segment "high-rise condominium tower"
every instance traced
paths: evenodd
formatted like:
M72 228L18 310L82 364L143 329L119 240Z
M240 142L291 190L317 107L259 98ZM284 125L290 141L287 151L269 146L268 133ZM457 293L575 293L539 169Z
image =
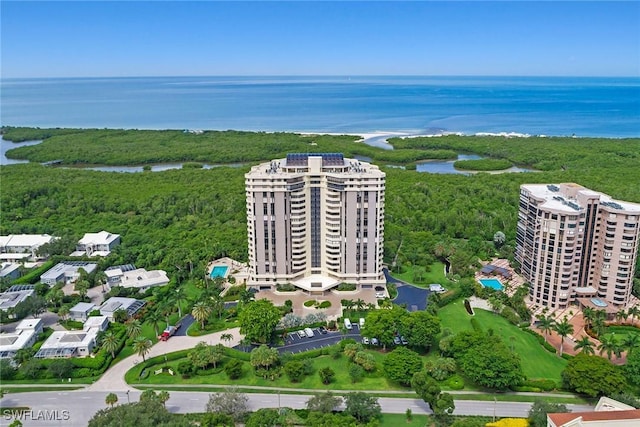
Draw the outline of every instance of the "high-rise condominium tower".
M516 259L521 264L521 273L531 284L530 296L535 303L552 308L565 308L578 298L589 298L597 306L604 306L607 302L618 308L628 305L631 292L640 231L640 204L614 200L605 194L593 191L576 184L551 185L521 185L517 232Z
M250 276L248 286L262 290L273 289L275 284L290 283L310 292L323 292L342 282L357 284L359 288L369 288L375 285L384 286L385 280L382 272L384 216L385 175L378 167L355 159L346 159L339 153L289 154L284 158L255 166L245 175Z

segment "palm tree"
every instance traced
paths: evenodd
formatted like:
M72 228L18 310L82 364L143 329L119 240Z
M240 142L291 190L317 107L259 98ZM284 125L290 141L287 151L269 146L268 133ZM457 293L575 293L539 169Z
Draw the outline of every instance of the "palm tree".
M109 405L111 407L117 403L118 399L117 395L114 393L110 393L106 396L105 401L105 403Z
M233 339L233 335L230 333L223 333L220 338L223 341L229 342Z
M160 391L157 396L158 400L162 403L165 408L166 406L166 402L169 400L170 396L168 392L166 391Z
M640 334L636 333L630 333L628 334L627 334L623 342L622 343L623 347L627 349L629 355L633 354L633 353L636 349L640 348Z
M65 320L67 316L68 316L70 311L69 307L65 305L66 306L62 306L58 311L58 316L64 320Z
M90 289L90 284L88 280L82 279L81 279L76 282L74 287L75 289L79 294L83 300L86 298L89 287Z
M600 345L598 346L599 354L601 355L606 352L608 359L611 360L613 353L617 353L619 347L615 338L614 334L608 334L600 337Z
M628 315L632 318L632 322L635 323L636 318L639 317L640 317L640 307L636 305L637 306L630 307L628 310Z
M53 304L56 308L57 307L61 304L64 297L64 292L60 289L54 289L49 292L48 298L49 302Z
M102 291L104 294L105 290L104 285L108 282L108 278L104 271L102 271L95 274L94 282L96 285L100 285L102 287Z
M105 351L111 353L112 358L115 358L115 352L118 348L120 343L117 337L111 332L106 332L103 337L102 341L102 345Z
M580 352L585 354L587 355L591 355L595 354L594 345L589 338L589 336L583 336L580 340L576 341L576 345L574 346L574 350L576 351L580 350Z
M615 316L616 322L620 324L624 320L628 317L627 313L623 308L615 313Z
M138 336L134 341L133 345L133 349L135 353L136 353L143 358L143 361L147 361L145 357L149 352L152 346L152 341L147 338L143 336Z
M156 336L159 336L159 329L158 324L163 320L163 316L161 312L158 309L150 311L146 316L146 319L154 328Z
M216 315L219 319L221 318L224 311L224 299L217 293L210 297L210 301L211 311L216 314Z
M211 307L204 301L198 301L193 307L192 311L192 315L196 321L200 322L201 326L201 330L204 330L204 324L207 319L211 313Z
M182 287L178 287L175 292L175 293L172 298L178 308L179 318L182 318L181 303L185 301L186 301L187 298Z
M359 311L362 311L366 305L366 302L362 299L358 298L355 302L356 309Z
M127 336L131 339L135 339L136 338L141 334L142 330L142 326L139 320L135 319L132 319L127 322L126 327L126 332Z
M568 320L566 315L560 323L556 322L554 328L553 328L558 334L561 338L560 353L561 357L563 353L564 338L573 333L574 331L574 327Z
M342 305L344 306L345 310L349 311L352 310L355 305L355 302L352 300L350 299L348 300L344 299L346 300L342 300Z
M601 315L602 314L597 314L593 321L592 326L592 331L599 337L605 333L606 327L605 320L605 316ZM598 311L595 313L603 313L605 312Z
M538 319L538 327L545 335L545 341L547 341L548 335L553 329L554 331L555 322L552 316L551 315L547 316L543 316Z

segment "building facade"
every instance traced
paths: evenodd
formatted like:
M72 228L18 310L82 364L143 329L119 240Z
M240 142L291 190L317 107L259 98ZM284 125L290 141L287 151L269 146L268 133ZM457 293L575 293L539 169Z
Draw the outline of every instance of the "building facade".
M520 263L521 273L531 285L530 296L534 302L552 308L565 308L570 304L582 298L588 298L598 306L606 307L608 303L620 309L629 303L640 234L640 204L615 200L605 194L593 191L578 184L521 185L515 259Z
M247 286L263 290L272 289L278 283L290 283L310 292L323 292L342 282L355 284L362 289L385 284L383 272L385 174L376 166L353 159L347 159L337 153L290 154L285 158L254 166L245 176L250 275Z

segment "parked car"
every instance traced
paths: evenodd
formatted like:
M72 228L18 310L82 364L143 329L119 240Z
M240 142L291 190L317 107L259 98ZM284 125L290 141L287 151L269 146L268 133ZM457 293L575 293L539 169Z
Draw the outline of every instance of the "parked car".
M304 330L298 330L297 333L300 338L305 338L306 336L306 334Z
M395 345L399 345L401 344L401 340L399 336L394 336L393 341Z
M405 336L401 336L400 338L402 345L408 345L408 341L403 337Z
M371 338L371 344L377 346L379 345L379 342L377 338Z
M322 326L318 328L320 329L319 330L321 334L327 334L328 331L327 331L326 327Z
M352 329L352 325L350 319L346 318L344 320L345 329L350 330Z
M362 343L366 345L369 345L370 343L369 338L367 337L362 337Z
M376 292L375 294L376 298L381 299L382 299L386 297L384 292Z
M310 328L305 328L304 331L307 337L311 338L314 337L314 333L312 329Z

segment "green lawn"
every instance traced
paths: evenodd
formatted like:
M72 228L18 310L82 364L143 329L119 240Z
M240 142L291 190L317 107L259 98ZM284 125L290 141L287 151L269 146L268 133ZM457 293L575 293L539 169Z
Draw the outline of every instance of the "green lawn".
M314 373L305 377L302 381L293 384L285 374L272 381L255 375L249 362L244 362L244 374L239 380L230 380L224 372L214 373L206 375L197 375L187 379L182 379L180 375L171 376L168 372L156 375L152 372L143 380L138 380L141 367L133 367L125 376L126 381L132 384L213 384L245 386L260 386L290 388L322 389L331 390L408 390L388 381L382 371L382 361L385 355L381 352L368 350L375 358L378 366L376 371L366 374L362 380L354 384L350 380L348 373L349 360L343 355L337 360L329 356L320 356L313 359ZM328 385L323 385L317 372L324 367L331 367L336 373L332 383ZM167 363L175 371L181 362L187 359L180 359Z
M524 373L529 379L540 378L551 379L557 382L561 381L561 373L567 365L567 361L545 350L538 342L534 336L522 331L502 317L482 309L474 309L476 319L484 330L492 329L497 334L502 337L505 344L513 349L520 356ZM448 328L454 333L473 329L470 322L471 316L467 314L462 301L457 301L442 308L439 312L442 328Z
M446 287L449 282L444 273L444 264L438 261L430 265L429 269L420 281L414 281L414 266L404 266L404 273L398 274L392 271L392 276L408 283L414 284L416 286L426 288L431 284L441 284Z
M379 425L381 427L413 426L418 426L422 427L429 424L426 423L431 419L428 415L412 415L412 421L408 422L405 414L383 414Z

